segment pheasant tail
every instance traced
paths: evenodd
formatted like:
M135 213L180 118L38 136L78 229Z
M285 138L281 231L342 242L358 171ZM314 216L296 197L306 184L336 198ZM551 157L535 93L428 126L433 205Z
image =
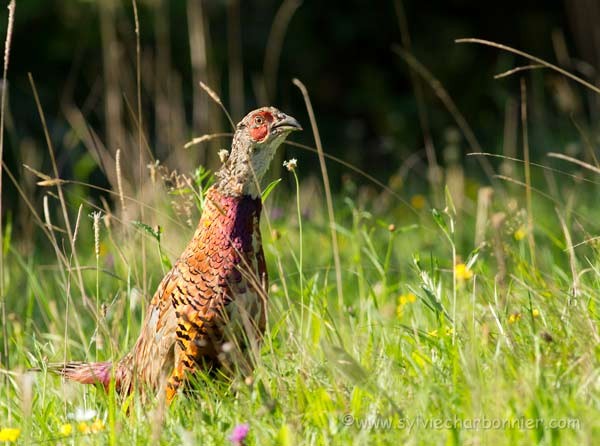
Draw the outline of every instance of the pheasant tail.
M112 376L113 362L109 361L104 362L96 362L92 363L80 362L71 362L64 364L49 364L48 369L59 374L64 377L70 380L85 384L101 384L105 389L109 388L110 381ZM117 388L119 383L117 381Z

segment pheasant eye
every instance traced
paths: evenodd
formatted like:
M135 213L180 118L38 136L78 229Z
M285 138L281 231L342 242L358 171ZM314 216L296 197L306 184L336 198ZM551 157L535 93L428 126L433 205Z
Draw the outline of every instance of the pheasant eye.
M256 116L254 119L254 122L256 126L260 126L261 125L264 123L264 119L260 116Z

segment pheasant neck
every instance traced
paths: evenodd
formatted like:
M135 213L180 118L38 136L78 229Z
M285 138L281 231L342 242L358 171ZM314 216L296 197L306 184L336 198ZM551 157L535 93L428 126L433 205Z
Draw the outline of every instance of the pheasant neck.
M252 171L249 163L244 163L229 165L226 163L217 173L218 181L216 187L219 192L224 196L235 197L249 196L256 199L260 194L259 178Z
M221 168L216 174L218 178L217 186L217 190L224 195L231 196L237 196L248 195L253 198L260 197L260 182L267 171L277 149L284 137L279 137L264 143L253 143L240 134L235 134L233 142L231 152Z

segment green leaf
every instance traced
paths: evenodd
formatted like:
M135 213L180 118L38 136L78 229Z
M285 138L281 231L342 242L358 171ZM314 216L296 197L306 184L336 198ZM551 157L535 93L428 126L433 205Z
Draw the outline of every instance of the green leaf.
M212 171L208 169L201 165L194 171L194 181L199 189L203 194L214 182L214 177Z
M466 264L467 269L472 269L473 266L477 260L480 253L480 247L478 247L472 251L469 255Z
M146 224L142 222L136 220L131 223L136 227L136 228L141 229L154 238L160 243L161 235L161 230L159 226L158 230L154 230L153 228Z
M192 189L188 188L180 188L171 190L167 191L168 195L184 196L193 193Z
M442 314L449 320L451 319L442 302L442 291L441 282L435 273L437 267L432 264L431 267L434 277L426 270L424 269L418 256L419 255L413 255L413 262L420 276L421 282L420 287L423 292L424 296L420 293L415 292L414 294L424 303L426 307L433 311L439 320Z
M161 262L164 267L168 270L169 270L172 268L172 264L168 256L163 253L161 256Z
M271 182L263 191L261 196L263 203L267 198L274 188L281 182L281 178L280 178Z
M448 227L444 219L442 214L436 209L432 208L431 212L434 220L439 227L446 233L448 232Z
M445 196L446 204L448 211L448 213L452 215L456 215L456 209L449 189L447 185L446 184L445 191Z
M12 233L12 216L9 212L8 214L4 230L3 239L2 249L3 251L3 255L6 256L8 252L11 245Z
M452 235L454 232L454 224L452 218L449 213L443 212L449 217L450 221L450 228L445 219L443 214L439 211L437 209L433 208L431 212L434 220L438 226L442 229L446 237L452 245L454 244L451 233Z

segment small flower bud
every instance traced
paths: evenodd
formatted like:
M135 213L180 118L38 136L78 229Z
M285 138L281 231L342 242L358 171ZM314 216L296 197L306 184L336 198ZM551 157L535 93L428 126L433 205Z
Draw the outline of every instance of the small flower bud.
M294 171L297 167L297 159L293 158L292 159L285 161L284 161L283 165L289 172Z
M221 162L222 163L223 163L227 160L229 156L229 152L225 149L223 149L218 152L218 155Z

